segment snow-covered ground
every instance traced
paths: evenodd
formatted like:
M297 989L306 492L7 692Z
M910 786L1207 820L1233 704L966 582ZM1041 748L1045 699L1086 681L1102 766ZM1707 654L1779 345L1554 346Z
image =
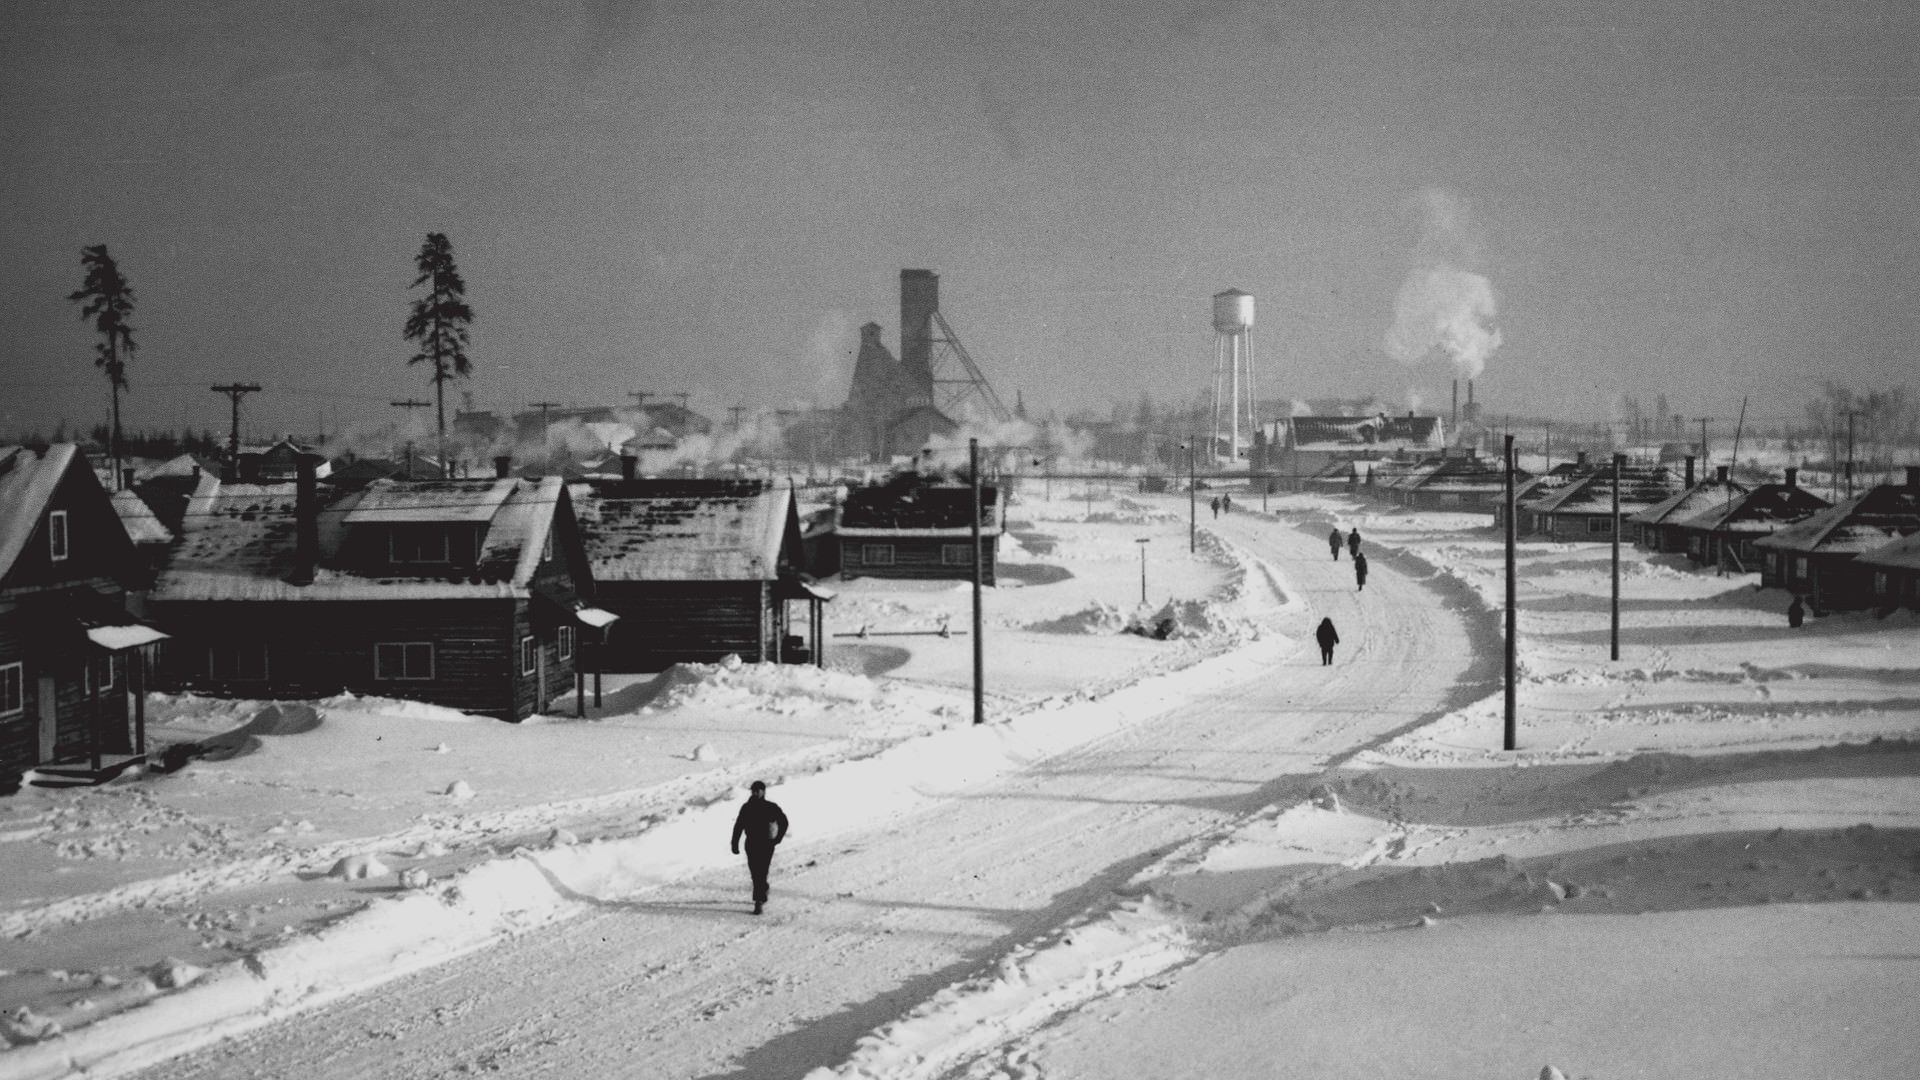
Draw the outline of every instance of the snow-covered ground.
M156 739L224 737L232 756L88 791L28 791L0 806L0 1008L8 1023L0 1076L116 1075L169 1058L170 1076L241 1073L198 1047L267 1024L304 1025L317 1009L503 942L537 940L608 904L739 871L721 843L747 780L763 776L806 829L796 858L854 842L1016 775L1045 791L1047 766L1080 747L1151 742L1155 719L1222 687L1258 685L1298 651L1300 632L1336 601L1385 626L1411 616L1364 603L1446 607L1478 658L1431 717L1368 735L1367 717L1329 719L1299 739L1316 743L1299 788L1258 785L1104 887L1048 913L988 959L945 965L847 1042L822 1036L818 1058L748 1056L737 1075L1048 1077L1274 1075L1572 1076L1920 1075L1910 1029L1919 869L1919 633L1910 617L1831 616L1789 633L1781 594L1624 550L1622 660L1608 661L1607 548L1529 543L1522 548L1520 750L1502 752L1497 645L1484 635L1503 593L1499 539L1481 516L1395 513L1318 497L1277 497L1203 526L1190 556L1184 497L1026 493L986 611L989 720L971 725L969 587L846 582L828 615L830 641L829 670L722 664L609 683L603 706L515 727L403 702L347 698L290 706L174 698L153 703ZM1330 522L1361 528L1381 582L1334 600L1328 569L1275 556L1283 542L1324 536ZM1343 631L1342 660L1381 684L1427 680L1371 622ZM820 1022L777 1007L767 1039ZM1173 619L1166 641L1120 631Z

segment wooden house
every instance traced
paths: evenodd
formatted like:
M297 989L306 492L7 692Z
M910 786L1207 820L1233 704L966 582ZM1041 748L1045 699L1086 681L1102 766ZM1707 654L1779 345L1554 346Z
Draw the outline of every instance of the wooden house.
M1681 524L1698 515L1725 508L1746 497L1752 490L1748 485L1729 479L1729 467L1721 466L1714 477L1695 484L1633 514L1631 520L1636 529L1636 543L1640 546L1661 553L1685 552L1696 563L1709 561L1703 547L1704 539L1700 531L1684 529Z
M1880 485L1753 542L1762 559L1762 585L1780 587L1805 598L1815 611L1859 609L1876 606L1874 567L1857 559L1898 539L1920 531L1920 466L1908 466L1905 485Z
M1881 608L1904 607L1910 609L1920 609L1920 530L1861 554L1855 558L1868 577L1874 606Z
M621 617L608 634L605 658L609 671L657 671L680 662L713 663L731 654L753 662L821 660L822 605L832 595L807 583L802 576L805 557L793 493L756 480L698 479L623 479L587 482L574 488L585 548L595 587L594 604ZM805 603L810 640L792 632L789 601Z
M1520 535L1536 534L1544 531L1545 521L1541 508L1549 504L1567 487L1585 478L1593 470L1582 451L1575 460L1551 466L1546 472L1516 482L1515 498L1516 533ZM1503 490L1493 509L1495 527L1505 526L1505 494Z
M1373 416L1303 416L1274 421L1261 434L1267 460L1255 463L1257 470L1277 474L1281 485L1292 490L1304 490L1307 478L1319 476L1329 465L1350 460L1377 460L1391 456L1416 457L1439 453L1445 445L1444 425L1437 416L1391 416L1380 414Z
M155 621L174 635L161 669L165 684L172 689L261 698L312 697L347 691L422 701L515 721L546 710L577 679L583 649L610 617L582 602L592 585L568 493L557 478L536 481L507 477L413 482L378 480L358 490L321 492L308 466L294 484L247 485L205 477L188 508L183 534L158 574L147 604Z
M851 489L838 511L835 525L842 577L972 580L974 570L972 485L940 480L917 473L902 473L881 484ZM981 486L979 525L983 584L994 584L997 542L1004 529L995 485Z
M0 792L16 791L23 771L33 768L82 780L100 778L139 759L144 752L144 688L154 646L166 636L126 612L126 588L140 578L140 559L108 495L76 445L0 448Z
M1503 464L1481 457L1470 449L1448 451L1444 457L1431 460L1428 467L1407 478L1396 490L1396 501L1409 507L1428 510L1453 510L1465 512L1489 512L1504 501L1506 476ZM1516 488L1530 478L1530 474L1517 469L1514 477Z
M1759 485L1739 497L1710 503L1707 507L1673 523L1671 527L1678 535L1680 546L1694 562L1743 573L1763 570L1764 561L1756 541L1806 519L1831 505L1823 498L1797 485L1797 469L1788 468L1784 482Z
M1560 541L1609 540L1613 539L1615 503L1614 470L1609 466L1584 475L1542 499L1531 500L1526 507L1538 520L1538 531L1550 539ZM1681 492L1681 477L1665 467L1628 466L1620 469L1618 503L1623 541L1630 541L1638 530L1631 522L1633 516Z

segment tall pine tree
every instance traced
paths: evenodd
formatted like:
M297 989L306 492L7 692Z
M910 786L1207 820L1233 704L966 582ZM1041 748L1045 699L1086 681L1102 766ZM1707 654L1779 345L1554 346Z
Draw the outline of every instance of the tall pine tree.
M108 377L112 392L112 422L109 451L113 464L114 485L118 486L121 475L121 453L122 433L120 409L120 392L129 386L126 370L127 361L137 348L129 320L134 308L133 292L104 244L82 248L82 263L86 273L82 288L70 294L68 300L82 304L80 318L91 319L102 340L95 347L95 363Z
M420 351L408 359L408 364L425 363L432 365L436 397L439 453L443 476L452 475L446 452L446 426L444 404L445 384L451 379L469 376L472 368L466 350L469 343L468 327L474 315L464 298L465 284L456 266L448 237L443 233L429 233L415 260L418 274L411 287L427 286L427 292L414 300L404 331L405 339L419 343Z

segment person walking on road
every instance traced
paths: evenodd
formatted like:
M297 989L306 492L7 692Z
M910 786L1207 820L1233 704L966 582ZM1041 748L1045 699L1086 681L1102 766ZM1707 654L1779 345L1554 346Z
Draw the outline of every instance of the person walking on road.
M1230 514L1232 506L1232 502L1230 493L1223 493L1220 500L1222 512Z
M1221 506L1221 502L1220 498L1216 496L1210 500L1210 506L1213 517L1217 519L1219 517Z
M1337 631L1330 617L1324 618L1314 634L1320 646L1323 666L1332 665L1334 645L1339 641Z
M1338 561L1339 556L1342 545L1342 537L1340 532L1336 526L1331 532L1328 539L1331 553L1334 561Z
M1350 533L1347 539L1348 546L1351 554L1356 557L1358 556L1361 544L1361 538L1356 526Z
M768 876L774 848L783 840L788 828L788 819L778 805L765 798L766 782L756 780L751 785L749 798L740 808L733 827L730 844L733 853L739 855L743 836L746 843L746 853L753 886L753 914L762 914L770 890Z
M1356 551L1353 555L1353 562L1357 585L1357 591L1363 591L1367 576L1368 565L1366 556Z

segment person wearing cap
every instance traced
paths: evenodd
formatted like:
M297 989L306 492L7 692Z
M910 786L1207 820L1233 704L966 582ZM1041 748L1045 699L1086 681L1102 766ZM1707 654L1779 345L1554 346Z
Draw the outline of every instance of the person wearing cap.
M753 914L761 914L770 892L768 876L774 848L783 840L788 828L788 820L779 806L765 797L766 782L757 780L751 784L749 797L739 810L732 830L730 847L733 853L739 855L743 836L746 843L746 853L753 886Z

